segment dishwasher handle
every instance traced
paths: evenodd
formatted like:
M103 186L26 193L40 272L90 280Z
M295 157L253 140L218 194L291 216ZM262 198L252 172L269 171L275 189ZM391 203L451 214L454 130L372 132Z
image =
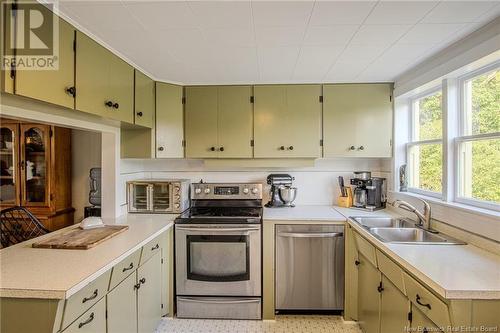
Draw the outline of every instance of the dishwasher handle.
M279 238L280 237L297 238L324 238L341 237L343 236L343 232L329 232L303 233L285 232L282 232L278 233Z

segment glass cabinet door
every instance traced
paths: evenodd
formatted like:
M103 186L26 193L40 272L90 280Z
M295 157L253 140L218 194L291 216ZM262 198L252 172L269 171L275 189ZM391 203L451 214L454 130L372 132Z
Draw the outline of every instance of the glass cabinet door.
M18 124L7 124L3 123L0 128L0 204L5 205L16 205L18 197L18 176L16 168L17 168L18 140Z
M42 125L21 124L21 166L23 189L23 206L45 206L49 204L49 200L48 196L49 190L48 174L50 158L50 126Z

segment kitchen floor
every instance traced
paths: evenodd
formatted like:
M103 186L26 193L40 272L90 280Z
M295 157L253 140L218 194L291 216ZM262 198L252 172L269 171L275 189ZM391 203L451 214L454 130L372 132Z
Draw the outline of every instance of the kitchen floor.
M221 320L162 318L160 325L157 329L156 333L165 333L169 332L182 333L255 333L259 332L274 333L299 333L319 332L338 333L361 333L359 326L353 322L344 322L340 316L315 316L293 315L278 315L275 321L237 320Z

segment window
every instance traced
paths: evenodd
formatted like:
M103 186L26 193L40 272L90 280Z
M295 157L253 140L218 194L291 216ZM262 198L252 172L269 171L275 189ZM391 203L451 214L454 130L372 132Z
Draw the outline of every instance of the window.
M460 122L459 135L456 140L456 149L458 164L457 175L458 179L456 201L488 208L497 208L500 203L500 187L497 183L500 179L500 70L497 64L495 68L489 67L466 76L460 79Z
M434 196L439 196L442 191L442 172L443 168L442 139L443 118L442 105L442 94L440 90L434 90L412 100L411 106L410 129L410 138L407 148L407 152L409 172L409 189L411 191Z

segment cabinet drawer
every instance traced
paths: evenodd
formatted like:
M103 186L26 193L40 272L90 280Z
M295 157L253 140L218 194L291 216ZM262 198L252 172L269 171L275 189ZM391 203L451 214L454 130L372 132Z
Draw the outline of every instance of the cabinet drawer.
M448 307L446 303L441 300L426 288L407 274L404 272L404 284L406 288L408 298L423 314L429 318L436 324L441 327L445 327L451 325Z
M162 233L150 241L145 245L143 247L140 263L140 265L142 265L150 258L155 254L161 251L162 246L163 246L162 242L165 236L165 233Z
M65 333L91 333L106 332L106 317L105 298L103 298L99 301L84 313L72 324L63 331Z
M109 283L111 270L110 270L100 276L66 300L65 308L63 316L63 322L62 327L65 328L70 324L84 312L99 301L107 292L107 288Z
M371 244L369 242L356 232L354 232L354 236L357 250L362 254L376 267L377 267L377 265L375 247Z
M128 276L138 268L139 261L141 250L139 249L117 264L113 267L111 275L111 279L109 285L109 290L113 289L116 286Z
M401 291L406 296L406 291L404 286L403 273L402 269L395 263L380 251L376 250L377 259L378 265L379 270Z

